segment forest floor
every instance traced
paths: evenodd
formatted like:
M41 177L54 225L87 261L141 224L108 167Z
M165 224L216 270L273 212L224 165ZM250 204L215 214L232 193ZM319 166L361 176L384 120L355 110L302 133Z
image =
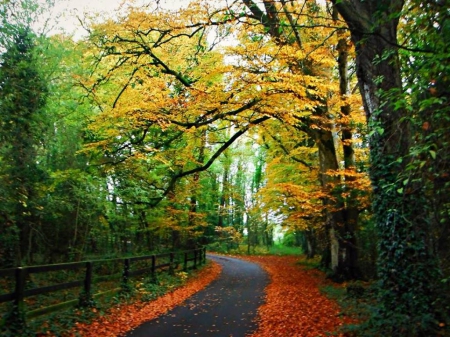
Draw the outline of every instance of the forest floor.
M265 289L264 304L259 307L257 316L258 328L250 337L308 337L329 336L331 332L336 336L345 336L338 330L345 324L352 323L352 319L343 315L337 303L325 296L319 288L330 283L326 281L324 274L316 270L306 268L298 263L299 256L245 256L240 258L257 264L265 270L269 277L270 281ZM222 267L216 263L212 263L202 270L195 279L190 280L186 285L154 301L146 303L122 304L116 306L105 315L90 324L78 324L74 330L69 332L67 336L121 336L145 322L165 314L175 307L181 305L190 297L204 288L213 281L220 277Z

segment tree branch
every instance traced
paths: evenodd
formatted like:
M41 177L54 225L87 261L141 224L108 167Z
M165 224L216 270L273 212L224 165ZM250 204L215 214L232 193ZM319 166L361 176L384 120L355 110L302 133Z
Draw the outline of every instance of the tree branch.
M182 178L189 175L207 170L222 153L227 149L241 136L246 132L254 125L260 124L269 119L269 116L264 116L251 122L248 125L237 132L214 153L213 155L205 164L201 166L187 171L181 172L172 177L171 181L170 181L169 185L161 197L160 201L164 199L170 192L172 192L178 179Z

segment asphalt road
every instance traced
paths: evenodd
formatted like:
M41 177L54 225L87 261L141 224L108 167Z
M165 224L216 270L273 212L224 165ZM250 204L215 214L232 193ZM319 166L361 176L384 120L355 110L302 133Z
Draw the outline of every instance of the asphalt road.
M194 295L181 306L175 308L167 314L143 324L128 333L126 337L180 337L187 336L210 337L243 337L253 332L257 326L255 320L258 307L263 303L264 289L268 281L267 275L258 265L248 262L233 258L209 255L207 257L222 265L222 274L203 290Z

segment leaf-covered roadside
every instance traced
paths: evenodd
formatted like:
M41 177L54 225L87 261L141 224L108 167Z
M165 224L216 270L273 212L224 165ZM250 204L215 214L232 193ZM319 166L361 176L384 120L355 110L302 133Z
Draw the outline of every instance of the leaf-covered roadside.
M204 268L191 280L185 285L151 302L138 302L131 304L126 304L118 305L113 308L105 315L96 320L90 324L79 323L73 330L63 336L74 336L93 337L101 336L106 337L111 336L119 336L138 326L146 321L153 319L165 313L183 302L192 295L201 290L218 277L221 271L221 266L215 263L211 263Z
M298 265L299 258L294 256L252 256L244 259L260 264L269 275L271 280L266 290L266 303L259 308L259 329L250 337L301 337L309 337L328 336L344 325L352 322L351 318L342 316L339 306L333 301L324 296L319 289L325 282L325 277L318 271L305 269ZM336 335L345 336L340 334Z

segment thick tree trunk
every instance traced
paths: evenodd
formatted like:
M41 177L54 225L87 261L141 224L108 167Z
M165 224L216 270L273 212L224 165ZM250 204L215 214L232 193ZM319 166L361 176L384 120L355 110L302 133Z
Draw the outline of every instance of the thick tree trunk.
M311 229L303 232L303 233L305 240L304 250L305 250L307 258L309 259L314 257L316 254L316 237L313 229Z
M428 245L429 222L425 217L427 204L420 189L420 184L413 186L402 178L412 141L406 112L394 107L394 99L401 90L401 78L397 47L397 27L401 9L403 5L403 0L386 1L374 1L345 0L335 2L336 7L349 26L357 55L356 63L359 88L362 95L368 122L373 134L370 139L371 157L371 167L370 174L373 186L374 199L373 203L375 218L379 234L379 255L378 266L381 287L379 299L379 309L378 325L383 332L391 336L431 336L436 326L434 306L439 299L432 285L437 277L437 263ZM388 321L392 324L380 324L380 318L382 323Z
M359 267L357 266L358 260L358 249L356 235L358 228L359 211L357 201L357 196L354 190L349 185L357 180L353 175L345 174L345 190L350 197L348 197L344 208L345 238L344 250L348 264L351 268L349 271L351 277L358 278L362 277ZM351 113L351 107L348 103L341 107L341 112L342 116L347 117L346 122L341 125L341 137L343 149L344 168L346 173L354 172L356 169L355 158L353 146L353 133L352 128L349 122ZM340 37L337 45L340 94L342 98L349 94L348 65L348 56L349 48L346 37L341 32L337 32Z
M345 208L343 204L339 201L339 195L334 198L325 198L324 203L327 209L326 220L326 229L328 233L329 243L329 252L331 255L331 265L329 266L333 273L330 277L337 281L342 281L352 279L359 278L360 274L357 264L357 248L353 240L348 240L355 237L354 229L354 225L347 222ZM321 183L324 189L332 196L335 188L339 187L341 183L340 178L329 174L329 171L337 171L339 170L334 143L331 131L321 130L316 133L319 135L316 139L316 143L319 149L319 158L321 177Z

